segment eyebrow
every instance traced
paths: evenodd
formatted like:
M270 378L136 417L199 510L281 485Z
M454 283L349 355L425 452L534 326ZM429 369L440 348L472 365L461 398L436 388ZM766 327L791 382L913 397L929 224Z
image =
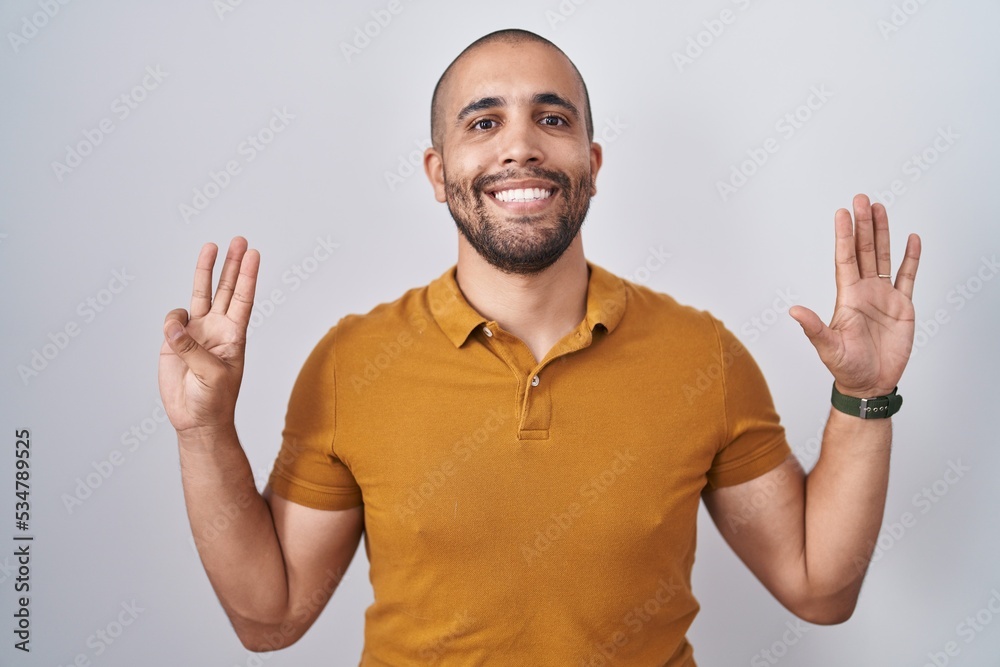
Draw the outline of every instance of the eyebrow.
M465 106L458 114L456 119L459 123L472 114L488 109L507 106L507 100L503 97L491 96L478 99ZM567 111L578 120L580 116L577 108L574 104L557 94L549 92L535 94L531 99L531 105L546 105L559 107Z

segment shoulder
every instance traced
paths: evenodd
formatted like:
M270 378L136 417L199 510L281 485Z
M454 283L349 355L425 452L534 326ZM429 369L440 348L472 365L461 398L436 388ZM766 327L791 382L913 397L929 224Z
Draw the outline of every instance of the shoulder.
M626 297L626 309L622 324L633 330L639 329L657 337L703 343L714 346L719 344L724 331L728 333L721 321L708 311L679 301L671 295L622 278Z
M434 321L428 305L428 285L406 289L397 299L377 304L367 312L346 314L337 321L316 345L310 357L311 364L320 366L323 372L333 373L335 367L337 374L361 372L367 365L386 366L389 360L402 356L402 352L425 338Z
M430 320L430 310L428 306L428 292L430 284L407 288L397 299L379 303L366 312L345 314L335 326L338 347L365 340L394 338L404 331L412 333L422 331Z

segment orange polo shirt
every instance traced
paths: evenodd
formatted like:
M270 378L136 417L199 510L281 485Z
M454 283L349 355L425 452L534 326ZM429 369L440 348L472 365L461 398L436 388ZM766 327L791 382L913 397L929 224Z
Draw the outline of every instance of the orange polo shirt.
M364 315L347 315L315 346L292 391L280 453L268 483L274 492L294 502L328 511L364 505L365 541L375 601L366 611L365 644L360 664L373 667L416 665L695 665L685 634L699 608L690 587L700 495L704 490L746 482L778 466L791 453L764 380L746 348L712 316L590 264L586 317L539 362L519 339L477 313L462 296L452 267L436 280Z

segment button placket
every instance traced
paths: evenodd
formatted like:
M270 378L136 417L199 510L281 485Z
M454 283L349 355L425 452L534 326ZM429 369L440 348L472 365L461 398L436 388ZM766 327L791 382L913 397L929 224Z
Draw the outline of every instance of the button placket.
M550 363L572 353L586 348L591 342L590 331L583 328L585 324L559 342L546 357L539 362L534 359L523 341L501 329L497 323L490 321L481 325L482 343L503 360L517 379L517 408L520 415L518 437L522 440L548 440L552 409L551 392L551 378L544 383L540 380L543 373L552 373L555 369L545 370Z

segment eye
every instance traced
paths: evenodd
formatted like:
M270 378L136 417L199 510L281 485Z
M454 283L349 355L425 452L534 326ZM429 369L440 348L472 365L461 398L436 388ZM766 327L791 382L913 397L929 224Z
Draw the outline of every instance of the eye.
M542 123L547 126L554 127L567 124L566 121L562 117L554 115L549 115L542 118Z
M486 118L488 119L481 119L474 122L472 128L478 130L489 130L494 128L496 124L495 120Z

